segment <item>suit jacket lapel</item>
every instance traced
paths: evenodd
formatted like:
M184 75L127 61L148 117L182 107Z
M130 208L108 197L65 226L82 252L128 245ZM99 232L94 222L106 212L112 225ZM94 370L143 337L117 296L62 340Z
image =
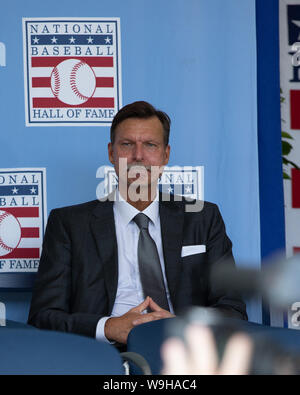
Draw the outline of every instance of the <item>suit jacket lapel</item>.
M181 266L180 263L183 234L183 229L184 213L180 202L174 202L160 201L160 212L161 228L163 248L167 280L171 299L174 309L176 308L176 294L177 286L179 282Z
M113 201L105 201L98 204L93 213L91 221L91 226L98 252L101 260L103 264L104 278L108 296L108 307L109 311L108 314L111 314L117 291L118 277L118 256L113 207Z

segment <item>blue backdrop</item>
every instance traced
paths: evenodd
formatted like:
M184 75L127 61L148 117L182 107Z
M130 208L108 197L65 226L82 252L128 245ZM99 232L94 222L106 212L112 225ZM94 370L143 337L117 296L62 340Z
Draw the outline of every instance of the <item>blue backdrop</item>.
M147 100L168 113L172 118L171 140L171 165L205 165L205 199L218 204L224 217L228 233L233 242L235 258L240 265L260 266L261 249L260 245L257 122L256 31L255 0L112 0L108 1L96 0L61 0L48 3L37 0L20 1L1 4L0 23L0 41L6 45L6 67L0 67L1 168L32 167L45 167L47 171L47 200L48 211L56 207L74 204L94 199L96 187L99 182L95 177L97 168L104 164L109 164L107 157L109 127L25 127L23 56L22 17L121 17L123 104L138 100ZM0 300L6 303L8 319L26 320L30 293L0 292ZM261 306L251 301L248 305L249 318L254 321L261 321Z

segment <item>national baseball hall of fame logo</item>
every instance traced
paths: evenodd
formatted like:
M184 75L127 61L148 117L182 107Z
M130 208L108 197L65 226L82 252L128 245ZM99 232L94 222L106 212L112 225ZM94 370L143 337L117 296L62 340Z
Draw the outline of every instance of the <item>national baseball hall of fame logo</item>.
M26 126L109 126L114 116L122 106L121 99L121 61L120 22L119 18L23 18L24 68Z
M45 226L46 214L46 176L45 169L0 169L0 273L36 272L38 268Z

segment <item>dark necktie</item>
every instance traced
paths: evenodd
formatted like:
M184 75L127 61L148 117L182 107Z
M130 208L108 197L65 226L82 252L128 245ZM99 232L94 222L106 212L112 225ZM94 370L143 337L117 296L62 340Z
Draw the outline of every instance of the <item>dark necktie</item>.
M155 242L151 237L148 230L149 219L144 213L140 213L132 220L138 225L140 232L138 243L138 260L140 276L144 294L145 297L149 296L162 308L169 311L169 309L163 277L159 256Z

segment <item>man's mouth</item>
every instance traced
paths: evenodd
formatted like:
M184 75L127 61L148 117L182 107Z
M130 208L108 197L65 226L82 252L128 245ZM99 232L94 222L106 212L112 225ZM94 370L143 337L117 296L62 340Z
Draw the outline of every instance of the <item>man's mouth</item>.
M134 164L130 164L128 165L127 166L127 172L128 172L132 169L134 169L137 173L138 171L139 169L142 172L146 170L149 172L151 171L151 166L149 165Z

